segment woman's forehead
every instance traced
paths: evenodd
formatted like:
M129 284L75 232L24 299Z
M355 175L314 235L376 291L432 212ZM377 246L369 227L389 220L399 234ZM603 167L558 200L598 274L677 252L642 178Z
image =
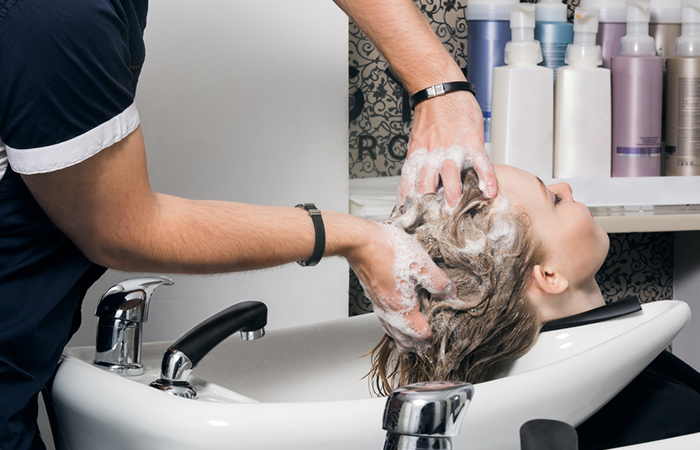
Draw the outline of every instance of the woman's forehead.
M539 201L539 197L546 202L547 198L547 188L541 179L530 173L520 169L511 166L499 165L494 165L499 187L499 198L502 193L514 202L526 207L534 201Z

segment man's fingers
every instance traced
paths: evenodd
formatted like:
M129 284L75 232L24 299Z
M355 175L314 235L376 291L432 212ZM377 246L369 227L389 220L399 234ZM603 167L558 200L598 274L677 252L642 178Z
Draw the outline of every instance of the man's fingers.
M426 316L417 308L405 315L406 319L410 325L408 328L408 335L415 340L421 341L429 338L431 334L429 325Z
M414 190L416 177L415 170L409 171L407 172L404 167L399 183L397 195L397 201L399 206L402 206L405 202L407 196Z
M485 152L471 156L471 161L480 181L480 187L488 199L489 198L495 198L498 193L498 187L492 164Z
M392 316L379 317L379 321L386 333L393 339L400 350L408 350L413 348L416 342L420 342L430 338L431 334L427 319L418 309L403 314Z
M436 168L434 164L426 164L421 167L418 180L416 186L418 194L422 195L429 193L435 193L436 191L439 179L437 166Z
M456 290L454 284L447 274L431 261L429 266L420 271L421 276L417 279L417 283L424 289L433 295L443 299L454 297Z
M446 203L451 207L455 207L461 198L462 192L461 169L458 167L456 162L451 160L446 160L441 167L441 177L443 185Z

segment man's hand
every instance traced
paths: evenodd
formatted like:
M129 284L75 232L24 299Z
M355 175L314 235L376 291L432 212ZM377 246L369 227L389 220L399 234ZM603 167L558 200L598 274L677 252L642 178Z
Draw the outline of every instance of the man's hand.
M367 295L373 302L374 310L387 334L393 338L398 348L402 350L408 350L414 347L415 343L430 338L430 330L426 317L421 311L417 295L418 288L424 289L434 295L445 298L449 298L455 295L454 285L447 275L436 265L414 237L409 235L395 225L377 225L383 229L378 235L382 240L369 247L369 254L359 260L354 259L351 264Z
M399 204L403 204L407 196L411 194L435 193L441 178L447 204L452 207L456 206L462 194L461 172L466 163L472 165L479 176L481 189L490 198L497 196L497 184L491 163L484 147L482 112L472 93L459 91L430 99L417 104L409 143L408 154L403 166L398 195Z

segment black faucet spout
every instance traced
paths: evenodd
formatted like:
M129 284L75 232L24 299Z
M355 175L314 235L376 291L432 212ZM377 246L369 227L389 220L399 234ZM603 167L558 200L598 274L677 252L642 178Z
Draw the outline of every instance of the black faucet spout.
M249 301L236 304L212 316L193 328L170 346L168 350L174 350L179 351L187 355L194 367L215 347L225 339L237 332L251 332L263 329L267 323L267 308L264 303L255 301Z
M190 373L209 352L221 342L236 332L241 332L241 336L246 340L262 337L267 323L267 308L264 303L255 301L247 301L232 306L214 315L196 326L171 345L166 351L162 361L160 378L149 385L177 396L189 398L196 398L196 393L191 385L186 381Z

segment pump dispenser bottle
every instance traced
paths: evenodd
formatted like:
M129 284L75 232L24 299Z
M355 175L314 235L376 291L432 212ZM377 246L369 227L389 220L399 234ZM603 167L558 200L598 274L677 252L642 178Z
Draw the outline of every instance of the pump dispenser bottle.
M535 5L521 3L511 6L510 19L512 39L507 45L505 51L506 66L494 68L492 126L492 158L494 162L512 165L528 171L541 177L552 177L553 168L553 71L548 68L536 65L543 60L540 45L534 38L535 16Z
M588 9L597 9L599 12L599 28L596 43L601 46L601 50L603 62L602 66L605 68L611 68L611 58L618 55L619 51L619 45L621 38L625 35L626 27L626 0L581 0L579 8Z
M656 55L654 40L649 35L650 4L648 0L628 0L627 11L627 31L620 43L620 55L612 58L612 126L612 177L639 176L659 176L661 172L661 129L663 70L662 58Z
M667 57L671 56L673 52L675 41L681 34L681 0L650 0L650 22L649 31L651 36L655 42L657 55L662 57L665 63Z
M482 110L484 121L484 137L486 149L490 154L493 68L504 65L504 57L505 45L511 38L510 23L510 6L519 0L467 0L466 17L468 29L467 50L467 79L474 84L476 91L476 98Z
M674 176L691 176L700 175L700 0L683 0L682 13L682 35L676 39L674 55L667 59L667 94L665 175Z
M662 103L662 162L661 160L662 171L664 171L664 159L666 135L665 125L666 123L666 108L668 104L666 90L667 83L666 74L666 62L668 57L672 56L676 39L681 35L681 0L650 0L650 19L649 32L655 43L657 56L661 56L664 66L663 96Z
M610 177L611 173L610 149L611 145L611 79L610 70L598 66L602 63L601 48L595 44L598 27L599 11L576 8L574 20L574 42L568 46L566 54L566 66L558 68L556 72L554 152L554 178Z
M573 42L573 24L567 22L567 6L560 0L540 0L536 5L536 14L535 39L540 43L544 60L539 64L554 70L564 65L567 46Z

